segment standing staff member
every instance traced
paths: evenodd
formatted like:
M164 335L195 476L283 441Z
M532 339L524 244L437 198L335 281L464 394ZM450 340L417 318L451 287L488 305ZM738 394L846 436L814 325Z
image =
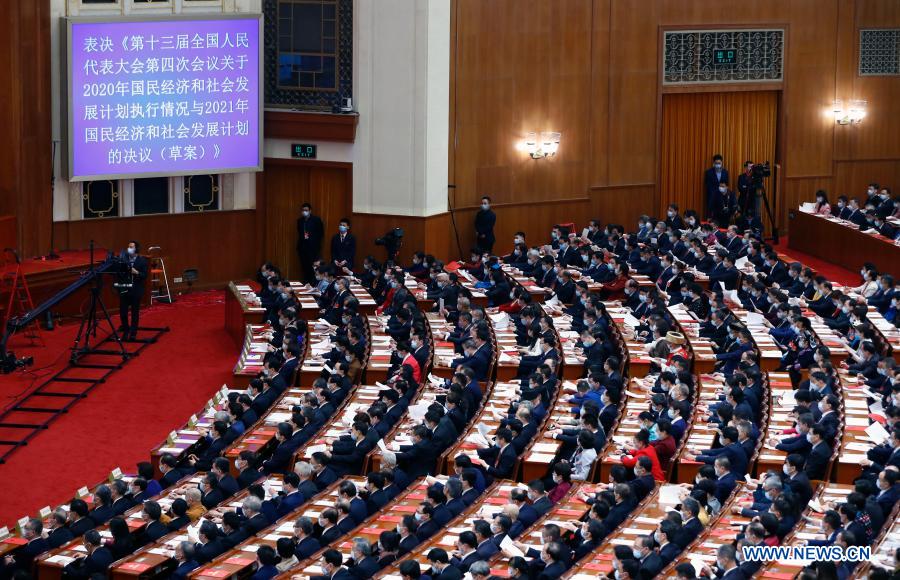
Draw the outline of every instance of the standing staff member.
M139 324L139 313L140 305L144 291L144 287L148 272L148 260L140 255L140 243L132 240L121 257L127 263L131 280L131 287L120 289L120 316L122 337L126 340L135 340ZM129 310L131 317L129 326Z
M354 266L356 247L355 237L349 232L350 228L350 220L347 218L342 218L339 223L338 232L332 237L331 246L332 259L335 266L339 272L352 273Z
M481 201L481 208L476 214L475 219L476 241L476 247L482 252L491 253L495 242L495 237L493 229L496 222L496 215L490 208L490 197L484 196Z
M723 180L726 184L730 183L728 170L723 167L723 158L719 153L713 156L713 166L706 170L704 177L704 183L706 196L707 218L713 218L717 216L722 206L721 196L719 191L719 187Z
M311 213L311 207L310 203L303 203L300 217L297 221L298 240L297 245L297 251L302 269L303 281L312 285L315 280L315 275L313 263L321 257L321 248L324 235L324 227L321 219Z

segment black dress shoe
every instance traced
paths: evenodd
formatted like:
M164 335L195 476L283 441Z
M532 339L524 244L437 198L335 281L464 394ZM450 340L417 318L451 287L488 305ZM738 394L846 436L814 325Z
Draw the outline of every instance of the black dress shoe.
M127 340L131 341L135 341L137 336L137 334L136 332L133 332L129 333Z

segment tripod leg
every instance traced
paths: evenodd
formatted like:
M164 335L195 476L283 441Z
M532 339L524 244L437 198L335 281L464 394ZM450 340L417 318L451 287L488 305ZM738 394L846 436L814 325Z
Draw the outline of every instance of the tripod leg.
M114 339L118 345L123 358L123 360L128 358L129 354L125 348L121 338L118 333L117 329L110 316L109 313L104 304L101 296L98 296L98 302L104 317L109 325Z

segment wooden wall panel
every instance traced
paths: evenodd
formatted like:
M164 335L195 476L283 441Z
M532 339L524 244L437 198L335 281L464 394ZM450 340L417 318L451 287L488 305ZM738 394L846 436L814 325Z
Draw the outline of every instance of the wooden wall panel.
M145 251L151 246L160 246L166 259L166 266L170 279L180 275L187 268L199 268L199 280L195 287L221 287L226 281L251 277L263 260L262 249L255 244L255 210L242 210L109 219L57 222L55 236L59 246L65 248L87 248L92 238L97 246L120 251L132 238L140 241Z
M0 83L0 143L4 144L0 158L0 214L13 214L19 217L17 224L17 246L22 255L38 255L49 251L51 220L51 176L50 11L49 0L36 0L25 2L6 2L3 6L3 17L0 21L0 60L3 64L4 77Z
M352 164L284 159L266 159L262 180L263 191L257 190L257 209L264 218L262 222L263 234L262 245L267 258L280 266L284 274L293 279L300 278L300 266L296 251L298 237L296 222L300 215L302 203L308 202L312 205L314 213L323 220L325 231L322 251L326 258L330 256L330 238L336 233L340 218L349 218L352 199ZM355 224L351 219L351 227L355 234Z
M451 157L451 182L456 182L457 207L473 206L481 194L488 193L505 205L589 197L595 214L625 221L658 208L658 191L661 109L660 85L661 31L670 28L785 27L785 80L781 86L777 161L782 164L784 184L779 211L785 229L788 205L813 196L813 186L846 187L845 182L873 172L896 187L900 182L893 163L900 159L900 86L895 77L858 77L858 27L900 27L900 5L894 0L730 0L711 3L701 0L587 0L558 3L534 0L511 8L505 3L458 0L454 28L459 34L459 49L454 59L451 106L461 127L450 139L460 147ZM558 158L535 166L541 172L533 175L514 154L510 142L526 120L546 118L547 104L556 101L574 112L583 110L584 76L589 75L589 111L572 133L565 127ZM567 73L564 95L544 68L545 55L556 54L546 30L566 27L554 19L576 15L585 18L588 10L591 23L588 32L576 27L565 42L567 53L559 62ZM869 100L867 120L859 127L837 127L828 113L835 98ZM571 164L586 163L587 188L572 192L566 176L577 175ZM588 128L589 152L571 151L568 144L584 140L582 127ZM525 219L525 223L542 227L555 221L545 216ZM583 44L590 42L590 62L583 60ZM509 205L502 213L520 214ZM547 6L560 6L548 14Z
M612 223L624 225L629 229L636 228L638 219L642 214L653 214L655 195L655 183L629 185L627 186L612 186L591 188L591 208L589 216L584 216L583 220L586 224L587 219L599 219L603 223Z
M873 182L890 186L895 194L900 193L900 159L884 161L873 160L836 161L834 165L833 198L843 194L852 197L856 196L863 200L868 183Z
M780 220L779 226L782 234L790 232L787 228L788 221L787 217L789 212L797 209L801 203L815 200L815 191L822 189L832 192L833 180L830 175L799 178L787 178L782 181L782 185L778 194L776 214Z
M590 199L586 197L578 199L503 205L493 207L497 217L495 232L497 240L494 251L506 253L511 249L513 237L516 231L525 231L529 244L536 244L548 242L553 224L573 221L583 226L592 216ZM475 244L474 217L477 209L460 209L455 212L456 222L463 254L466 257ZM450 241L450 249L455 250L456 241L454 237Z
M584 195L587 185L587 169L590 152L590 132L585 120L590 115L592 3L584 0L500 0L489 2L478 0L455 0L456 30L459 40L454 71L456 104L450 138L451 166L464 169L451 174L451 182L457 184L457 207L477 207L480 195L491 195L496 203L507 203L522 199L564 199ZM567 153L554 159L534 160L514 147L530 131L560 131L564 136L560 147Z

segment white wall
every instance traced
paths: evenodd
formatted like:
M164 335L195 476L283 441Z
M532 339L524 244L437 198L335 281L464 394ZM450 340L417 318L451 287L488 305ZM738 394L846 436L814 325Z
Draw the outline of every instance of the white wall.
M450 31L450 0L354 0L354 105L360 116L355 143L318 142L318 160L353 163L354 212L425 216L444 212L447 208L449 113ZM52 27L54 139L60 139L59 92L59 17L89 13L77 0L50 0L54 23ZM54 220L80 219L80 187L58 176L54 193ZM255 208L255 181L251 174L238 174L234 181L234 209ZM193 10L255 12L261 11L261 0L210 0L209 4ZM265 139L265 157L289 158L291 140ZM104 12L90 10L90 14L109 13L134 13L129 0L119 0L121 6ZM181 12L181 0L171 0L171 4L151 9L165 13ZM58 147L56 165L59 176L61 147Z

